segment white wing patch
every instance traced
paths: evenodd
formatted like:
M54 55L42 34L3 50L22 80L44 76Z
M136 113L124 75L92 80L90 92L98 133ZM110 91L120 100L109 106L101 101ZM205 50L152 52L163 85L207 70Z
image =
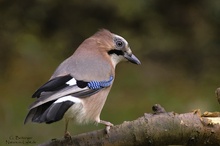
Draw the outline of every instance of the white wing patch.
M76 85L76 80L77 79L73 78L67 82L65 83L68 84L69 86Z
M82 102L81 99L75 97L70 95L66 96L65 96L61 98L60 98L53 103L58 103L67 101L71 101L75 103L81 103Z

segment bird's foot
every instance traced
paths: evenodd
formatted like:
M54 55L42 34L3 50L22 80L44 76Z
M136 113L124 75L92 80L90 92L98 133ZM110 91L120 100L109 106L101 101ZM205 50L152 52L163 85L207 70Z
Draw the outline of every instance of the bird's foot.
M71 136L69 132L67 130L64 135L64 138L67 139L71 139Z
M108 135L110 132L110 128L115 125L113 125L113 124L107 121L100 120L99 124L100 123L106 125L105 133L106 132Z

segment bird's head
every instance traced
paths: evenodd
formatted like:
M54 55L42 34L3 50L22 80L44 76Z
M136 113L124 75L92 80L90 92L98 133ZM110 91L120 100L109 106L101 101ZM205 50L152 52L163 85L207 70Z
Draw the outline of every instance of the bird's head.
M99 42L101 46L102 46L109 56L114 66L116 66L119 62L124 61L128 61L135 64L141 64L141 63L138 59L132 52L127 41L122 37L116 34L114 34L108 31L109 30L102 29L96 34L95 35L99 38Z

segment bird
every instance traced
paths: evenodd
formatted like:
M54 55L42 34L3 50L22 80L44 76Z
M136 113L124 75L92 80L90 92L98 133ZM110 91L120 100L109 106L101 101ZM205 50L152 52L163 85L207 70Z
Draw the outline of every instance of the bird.
M34 92L32 97L37 99L29 106L27 115L24 121L24 124L30 122L50 124L65 119L65 126L64 137L69 137L68 126L69 120L79 124L95 123L105 124L107 133L113 125L111 122L105 121L100 119L100 115L115 78L115 69L117 64L122 61L127 61L138 65L142 63L132 52L127 41L122 37L113 33L106 29L100 29L93 35L82 42L72 55L61 63L56 69L49 80Z

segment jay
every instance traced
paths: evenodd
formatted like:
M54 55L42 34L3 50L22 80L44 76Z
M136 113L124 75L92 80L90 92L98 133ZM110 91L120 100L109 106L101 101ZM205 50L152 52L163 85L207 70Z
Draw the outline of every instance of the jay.
M65 118L65 135L69 135L67 130L69 121L72 120L77 123L82 124L91 122L105 124L107 132L112 124L108 122L100 119L100 115L115 78L115 66L121 61L128 61L135 64L141 64L139 60L133 55L128 43L124 38L105 29L102 29L84 41L76 50L73 55L62 62L57 68L49 80L31 96L37 100L29 106L29 111L25 119L24 123L30 121L40 123L45 123L49 124Z

